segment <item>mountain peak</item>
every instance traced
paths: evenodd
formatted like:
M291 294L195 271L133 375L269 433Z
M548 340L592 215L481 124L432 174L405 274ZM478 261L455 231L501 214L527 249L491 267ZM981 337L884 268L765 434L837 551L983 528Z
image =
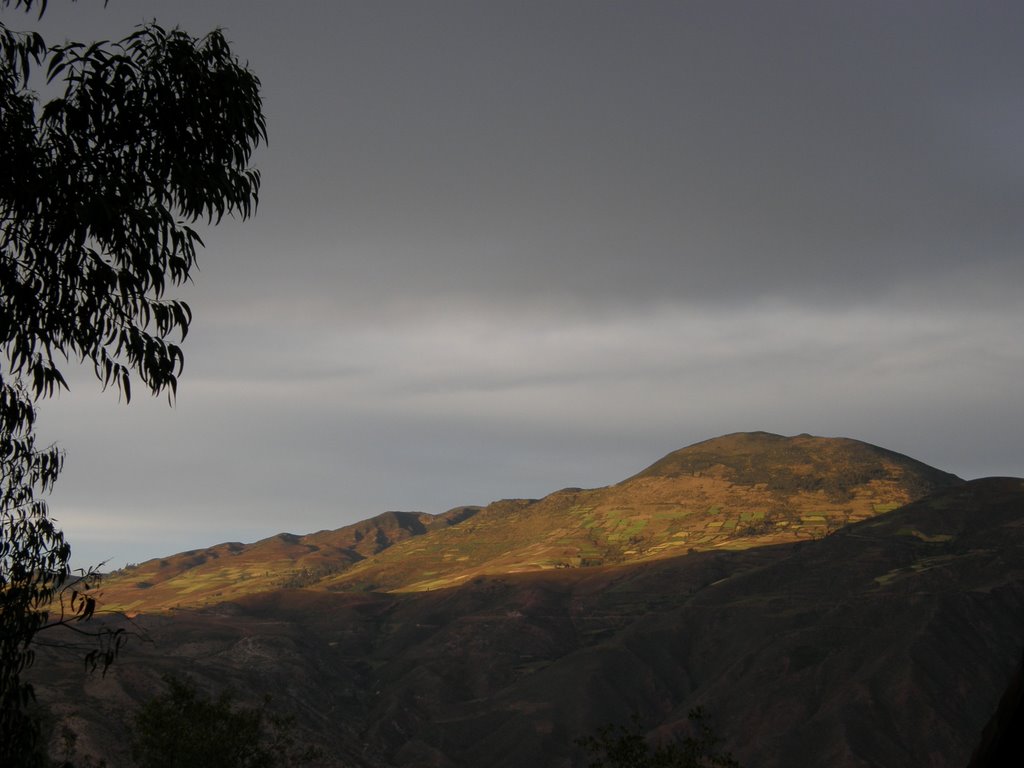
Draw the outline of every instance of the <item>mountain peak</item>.
M838 502L850 497L854 488L875 480L898 480L917 495L962 482L960 478L898 453L867 443L844 437L822 437L805 434L786 436L759 431L733 433L699 442L669 454L629 479L652 478L715 477L735 483L789 492L822 490Z

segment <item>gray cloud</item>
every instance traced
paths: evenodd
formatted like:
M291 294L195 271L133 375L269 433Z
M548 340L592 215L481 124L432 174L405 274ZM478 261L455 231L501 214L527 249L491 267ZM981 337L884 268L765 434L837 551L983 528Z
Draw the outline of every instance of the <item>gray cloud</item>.
M264 81L272 144L260 153L265 191L257 219L210 230L197 283L182 291L197 310L178 407L144 401L125 408L78 377L71 395L43 405L45 429L69 448L68 470L52 501L82 560L131 560L216 541L332 527L391 508L427 509L617 481L674 448L721 433L749 429L848 435L884 445L966 476L1023 473L1018 394L1024 367L1023 282L1024 130L1024 7L1017 3L866 3L478 2L387 3L153 2L96 7L52 5L45 19L49 36L117 36L148 16L199 31L221 24Z
M88 380L74 382L73 394L47 404L44 413L70 451L69 468L56 500L88 507L89 529L100 511L115 538L118 527L133 536L135 516L167 518L197 546L213 538L254 538L284 528L300 531L334 526L390 508L419 508L434 512L462 503L484 503L499 496L537 496L567 484L591 486L617 481L669 450L710 435L745 429L849 435L885 445L964 474L974 473L983 454L990 472L1009 472L1021 458L1006 423L1005 407L1016 395L1024 354L1012 315L1003 312L885 311L873 306L832 312L779 305L713 310L676 309L584 320L478 315L323 330L290 347L282 360L261 370L250 365L267 340L260 334L233 334L235 349L204 360L205 346L197 349L199 371L184 381L175 410L156 400L125 406L97 395ZM339 359L359 360L360 368L332 368ZM150 554L159 554L163 539L150 542ZM120 509L121 526L111 524Z

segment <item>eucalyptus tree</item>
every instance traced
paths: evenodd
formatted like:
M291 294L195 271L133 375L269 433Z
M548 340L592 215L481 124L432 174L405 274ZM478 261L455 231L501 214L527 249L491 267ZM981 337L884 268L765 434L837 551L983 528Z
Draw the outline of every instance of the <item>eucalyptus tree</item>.
M37 445L34 432L38 401L67 386L63 371L69 363L91 365L101 383L130 401L134 379L150 392L173 398L184 358L180 345L193 318L188 306L168 292L191 278L202 241L194 227L198 222L217 223L225 216L250 217L258 201L260 175L250 164L253 150L267 139L259 79L234 55L221 30L199 37L150 22L117 42L47 44L37 31L16 29L14 19L30 21L46 11L46 0L0 0L0 113L0 766L27 764L37 735L24 710L33 694L22 673L33 660L32 641L43 628L88 619L96 607L87 582L70 582L70 546L49 514L44 498L61 471L62 455L58 447ZM43 102L32 86L45 80L56 95ZM108 664L115 649L104 647L90 657L94 663Z

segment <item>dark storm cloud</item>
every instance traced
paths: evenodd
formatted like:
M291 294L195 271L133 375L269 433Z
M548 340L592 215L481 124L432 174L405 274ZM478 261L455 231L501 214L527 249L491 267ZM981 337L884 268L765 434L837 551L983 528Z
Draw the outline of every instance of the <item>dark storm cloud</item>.
M310 234L329 270L361 292L368 283L402 297L430 290L459 294L481 291L494 300L578 297L587 302L685 298L822 295L831 300L858 301L864 293L969 263L1018 272L1022 161L1016 138L1024 124L1021 92L1010 73L1021 71L1020 10L1010 5L980 13L957 7L835 3L775 4L519 4L363 5L337 10L331 66L311 66L304 83L280 84L267 98L272 109L281 98L289 114L311 111L302 122L323 153L301 178L301 218L329 218L333 226ZM327 37L307 41L310 56ZM272 164L293 162L285 151Z

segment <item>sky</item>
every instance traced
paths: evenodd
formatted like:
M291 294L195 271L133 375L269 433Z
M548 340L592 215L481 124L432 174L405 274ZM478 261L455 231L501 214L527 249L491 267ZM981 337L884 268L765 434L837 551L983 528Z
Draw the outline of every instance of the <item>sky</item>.
M67 449L66 468L50 502L81 566L107 561L107 568L213 544L338 527L389 510L443 511L454 506L616 483L673 450L717 435L749 430L851 437L895 450L964 477L1024 474L1024 258L1024 3L889 0L780 2L424 1L109 0L52 1L39 27L48 41L118 39L149 18L199 35L219 26L262 81L270 140L254 157L264 185L257 217L206 230L196 281L178 292L195 310L176 405L139 395L127 406L84 371L70 371L71 391L41 404L41 434ZM8 27L34 26L34 16L0 10Z

